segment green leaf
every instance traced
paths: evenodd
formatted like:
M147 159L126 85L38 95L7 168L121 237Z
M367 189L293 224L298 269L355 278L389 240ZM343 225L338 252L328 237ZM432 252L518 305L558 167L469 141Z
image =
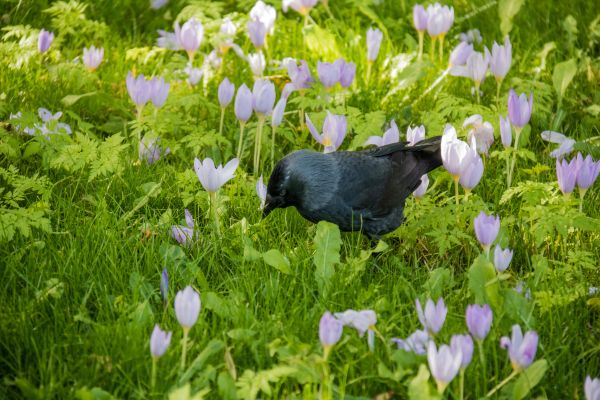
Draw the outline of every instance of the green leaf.
M512 396L513 400L520 400L527 396L531 390L541 381L548 368L548 363L544 358L534 363L521 373L518 379L515 383Z
M109 393L101 389L102 388L95 387L91 389L85 388L78 389L75 394L78 399L83 400L111 400L115 398Z
M196 373L202 369L209 358L215 354L221 351L225 348L225 344L221 341L216 339L213 339L206 345L202 351L192 362L188 368L179 380L179 384L189 381Z
M92 92L91 92L79 95L68 95L62 98L61 101L65 106L70 106L72 105L81 99L87 97L95 95L98 91L94 91Z
M430 386L428 381L430 376L430 374L425 364L421 364L419 368L418 374L410 381L408 388L408 395L409 399L414 400L436 400L442 398L437 394L433 394Z
M431 298L437 298L442 296L443 290L452 287L453 284L450 270L446 268L438 268L429 272L429 278L424 285L424 288L428 291Z
M335 272L334 266L340 262L341 237L338 225L328 222L322 221L318 223L316 233L314 239L315 248L314 263L316 267L315 274L315 278L319 287L319 292L324 295L327 293L332 278Z
M577 64L575 59L570 59L570 60L559 63L555 65L552 79L554 86L559 98L559 102L561 101L567 89L575 75L577 71Z
M499 293L499 286L495 269L491 263L486 258L484 254L481 254L474 262L470 268L468 273L469 283L468 282L469 288L475 297L475 302L483 304L484 303L490 303L497 310L500 306L501 300Z
M499 0L498 7L499 16L501 21L500 26L503 36L508 35L512 29L513 25L512 21L514 17L519 11L524 3L524 0Z
M304 28L304 39L311 54L315 55L323 59L333 60L337 58L341 55L340 51L337 46L336 37L331 33L315 24Z
M290 268L290 262L280 251L275 249L272 249L262 254L262 256L265 263L275 268L283 273L288 274L292 274L292 270Z

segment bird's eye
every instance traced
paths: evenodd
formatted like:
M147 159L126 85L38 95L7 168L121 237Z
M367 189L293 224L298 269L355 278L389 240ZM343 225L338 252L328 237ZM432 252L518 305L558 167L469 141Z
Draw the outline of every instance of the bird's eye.
M286 197L285 196L287 192L286 189L282 189L280 193L281 198L282 197Z

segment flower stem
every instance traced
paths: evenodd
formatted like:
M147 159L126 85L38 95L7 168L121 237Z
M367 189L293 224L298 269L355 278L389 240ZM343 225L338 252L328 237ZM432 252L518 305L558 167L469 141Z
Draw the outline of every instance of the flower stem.
M510 167L509 172L507 183L508 188L512 187L511 186L513 175L514 170L516 162L518 145L519 145L520 133L521 135L522 128L516 127L515 128L515 133L516 131L514 149L515 153L514 153Z
M520 372L517 370L513 370L513 371L506 379L501 382L489 392L487 393L486 397L490 397L492 395L500 389L505 385Z
M455 189L455 200L457 208L458 210L459 204L459 180L458 175L457 177L453 177Z
M151 382L151 392L155 392L154 391L156 385L157 365L158 357L152 357L152 363Z
M225 108L221 108L220 122L219 129L219 136L221 136L223 131L224 118L225 114Z
M430 55L430 59L433 63L435 49L436 37L432 37L431 40Z
M475 82L475 88L476 94L477 104L480 104L480 82Z
M274 168L274 156L275 140L276 126L272 126L272 131L271 150L271 170L275 169Z
M499 98L500 90L502 82L502 79L496 79L497 83L496 98L496 104L498 111L499 109Z
M260 163L260 155L261 151L262 135L263 127L265 120L264 116L260 115L258 118L258 123L255 140L254 159L254 174L257 175L259 171Z
M186 363L187 345L187 341L189 330L189 328L184 327L183 330L182 348L182 352L180 368L181 372L183 372Z
M243 138L244 134L245 124L244 122L240 121L240 134L237 152L237 158L241 160L241 156L243 151Z
M443 51L445 35L443 34L441 34L439 40L440 40L439 53L439 61L442 62L443 58Z
M583 213L583 205L584 197L587 191L587 189L579 188L580 196L580 200L579 209L580 213Z
M324 372L323 381L321 387L321 394L320 398L323 400L329 400L333 398L332 393L332 385L330 372L329 365L327 361L326 355L328 355L328 349L325 349L325 355L323 365L323 374Z
M487 380L485 355L483 347L483 340L477 340L477 342L479 353L481 366L483 373L484 377L483 382L483 387L484 391L488 389L486 384Z
M463 400L464 398L464 370L465 369L461 368L459 378L459 395L460 400Z
M424 31L418 31L418 35L419 43L418 53L417 58L419 62L420 60L421 62L423 53L424 37Z
M372 61L368 61L367 63L366 80L367 85L369 84L372 67L373 62Z
M211 211L213 215L215 226L216 231L218 236L220 237L221 236L220 225L217 208L217 203L216 192L209 192L210 204Z

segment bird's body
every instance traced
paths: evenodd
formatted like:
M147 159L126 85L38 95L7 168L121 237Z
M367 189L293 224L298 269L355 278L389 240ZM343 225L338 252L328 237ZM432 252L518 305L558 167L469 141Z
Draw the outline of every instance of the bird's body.
M326 154L303 150L292 153L279 161L271 176L268 187L267 203L265 215L275 208L295 206L301 215L308 220L315 223L322 220L335 223L344 231L362 231L373 238L394 230L403 222L403 211L405 200L418 186L423 175L442 164L440 153L440 138L436 137L410 146L405 143L396 143L370 150L354 152L335 152Z

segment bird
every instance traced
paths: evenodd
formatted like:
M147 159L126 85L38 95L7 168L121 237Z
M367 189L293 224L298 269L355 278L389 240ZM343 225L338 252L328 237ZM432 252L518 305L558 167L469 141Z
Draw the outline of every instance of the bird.
M405 142L398 142L376 148L358 151L346 151L323 153L310 150L299 150L289 154L277 162L269 179L263 217L268 216L274 209L294 206L305 219L314 223L324 220L338 225L341 231L360 231L372 239L377 239L399 227L404 219L403 211L406 198L419 186L423 175L442 165L441 150L441 136L437 136L419 142L412 146Z

